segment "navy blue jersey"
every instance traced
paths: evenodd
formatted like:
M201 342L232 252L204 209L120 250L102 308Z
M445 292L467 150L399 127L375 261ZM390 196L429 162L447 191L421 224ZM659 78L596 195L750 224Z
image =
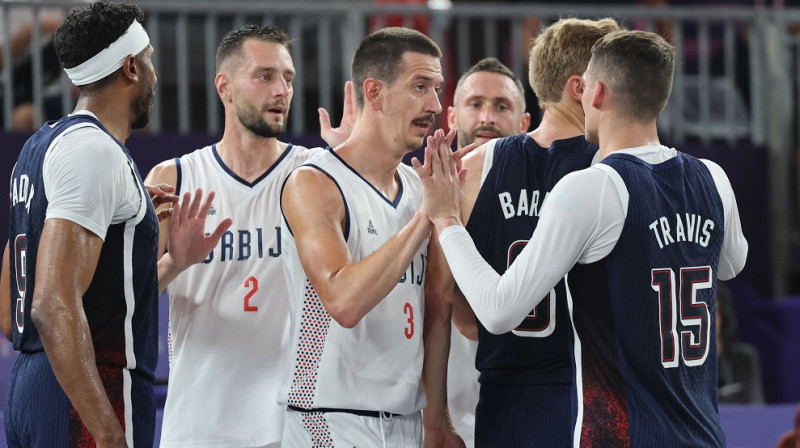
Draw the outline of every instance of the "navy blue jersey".
M97 365L134 369L141 376L152 380L157 358L157 277L156 262L158 238L158 221L153 207L146 193L139 174L126 148L117 141L119 148L128 159L130 174L139 186L147 209L121 223L109 226L101 251L94 276L83 298L83 306L91 333ZM96 119L86 114L62 118L57 123L47 123L25 143L12 174L12 204L10 212L10 240L11 308L14 348L26 354L43 351L41 339L30 317L32 294L35 289L37 253L48 205L42 175L45 155L54 139L70 127L88 122L110 135Z
M715 310L715 279L724 236L724 214L722 202L711 174L704 163L680 152L676 157L655 166L628 154L612 154L602 161L618 173L624 186L616 184L623 194L629 194L629 202L622 232L614 248L606 258L588 265L576 265L569 274L568 281L575 305L574 319L582 355L576 360L583 410L581 446L724 446L724 437L718 416Z
M580 136L553 142L550 148L542 148L525 133L497 140L494 152L493 163L481 188L466 227L482 256L500 274L504 273L529 240L538 222L543 201L556 183L568 173L589 167L598 148ZM572 384L572 354L570 342L571 326L567 310L566 293L562 280L544 301L536 307L514 331L500 335L492 335L479 323L479 342L476 361L481 383L510 384Z

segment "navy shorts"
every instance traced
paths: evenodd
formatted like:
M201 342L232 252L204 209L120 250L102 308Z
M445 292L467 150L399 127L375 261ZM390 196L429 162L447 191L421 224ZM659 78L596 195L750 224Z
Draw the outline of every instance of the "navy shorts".
M573 429L577 413L572 384L524 385L509 385L481 384L479 400L476 410L475 431L475 447L500 447L517 448L540 447L572 447Z
M6 438L9 447L73 447L77 448L94 446L94 441L57 381L44 352L32 353L20 353L13 369L9 384L4 414ZM112 405L126 433L133 437L133 447L153 447L155 424L155 404L152 381L126 369L99 365L98 371ZM130 383L130 393L126 400L125 382ZM126 410L130 423L126 427Z

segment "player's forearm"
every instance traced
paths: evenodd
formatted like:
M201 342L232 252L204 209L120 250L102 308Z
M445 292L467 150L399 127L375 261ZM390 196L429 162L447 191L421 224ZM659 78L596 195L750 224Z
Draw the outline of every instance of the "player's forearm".
M0 270L0 324L4 335L10 342L12 339L12 326L10 288L9 247L8 242L5 247L2 260L0 260L1 269Z
M467 338L474 341L478 341L478 328L475 314L466 299L457 287L453 294L452 305L453 303L452 321L455 326L462 335Z
M320 285L315 285L326 308L333 318L341 325L348 328L353 327L393 289L408 268L414 256L430 232L430 222L425 214L419 210L408 224L376 251L364 259L341 268Z
M169 253L165 253L159 260L157 265L158 285L158 290L159 294L165 291L167 286L183 271L176 267Z
M86 427L95 439L99 446L124 446L125 436L119 421L106 394L95 363L95 355L90 331L85 316L81 310L58 305L59 301L45 298L39 302L48 304L46 308L40 307L32 307L31 318L39 333L47 356L56 378Z
M452 308L449 302L440 297L429 295L426 287L424 330L423 332L424 358L422 376L423 385L426 393L427 405L423 413L423 423L426 429L448 430L452 427L447 410L447 368L450 348L451 312Z

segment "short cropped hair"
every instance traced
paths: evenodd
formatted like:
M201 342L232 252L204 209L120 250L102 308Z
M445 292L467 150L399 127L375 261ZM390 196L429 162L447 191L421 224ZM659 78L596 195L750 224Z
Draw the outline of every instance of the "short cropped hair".
M618 31L609 34L597 41L592 48L591 71L594 80L603 82L613 94L616 108L623 116L636 122L646 122L657 118L663 110L671 93L675 62L675 48L662 37L656 33L641 31Z
M516 76L514 72L496 58L492 57L487 57L477 62L461 76L457 83L454 95L453 103L458 105L458 99L464 82L470 75L481 72L497 73L507 77L512 80L517 87L521 106L521 111L524 112L526 107L524 88L520 79Z
M219 72L222 65L228 59L239 55L243 45L247 39L255 39L267 42L271 42L282 45L288 49L289 45L292 40L288 34L278 27L255 24L249 24L233 30L225 35L217 48L216 55L216 71Z
M128 29L135 19L141 23L144 19L144 13L138 6L131 3L111 3L100 1L73 10L64 20L58 28L55 35L54 44L56 53L62 68L74 68L93 57L119 39ZM93 84L97 85L105 83L120 70L118 70Z
M369 78L378 79L390 85L397 79L398 74L404 70L403 63L403 55L407 52L411 52L441 58L441 51L436 43L428 37L415 30L399 27L388 27L375 32L365 37L358 46L353 57L351 67L351 79L355 86L356 100L358 108L362 109L364 105L363 83Z
M562 92L568 78L575 75L581 76L585 71L590 59L592 45L599 39L609 33L620 29L616 21L611 18L596 20L568 18L561 19L542 30L535 39L529 55L529 82L541 105L545 103L558 103L561 99Z

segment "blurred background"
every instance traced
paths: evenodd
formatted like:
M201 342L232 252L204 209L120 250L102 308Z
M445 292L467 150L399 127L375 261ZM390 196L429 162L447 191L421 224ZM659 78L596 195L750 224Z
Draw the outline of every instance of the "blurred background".
M524 1L376 0L281 1L261 0L142 0L137 2L146 12L145 26L155 49L154 62L158 78L151 126L134 134L126 143L144 176L157 162L188 152L220 139L224 114L213 85L216 44L233 27L251 23L273 24L285 29L294 39L291 49L297 73L288 134L281 139L307 146L321 146L316 107L326 107L336 125L341 115L344 82L349 78L349 59L362 36L385 26L408 26L426 33L442 47L445 88L441 99L444 106L450 105L457 77L479 59L494 55L526 81L529 44L539 28L561 17L616 18L625 28L658 31L676 46L679 57L671 99L659 125L662 143L721 164L732 181L750 251L745 271L727 284L721 318L726 347L748 345L756 376L748 387L731 378L720 378L720 398L722 415L730 446L773 446L779 435L792 427L794 409L800 397L800 108L800 0L686 0L588 1L566 4ZM53 32L70 9L86 2L69 0L21 1L1 0L0 5L0 178L7 180L22 144L46 120L55 119L72 111L77 93L58 66L52 42ZM15 355L10 343L2 340L0 350L0 403L4 402L6 386ZM168 367L166 352L167 299L161 299L162 353L157 374L165 392ZM534 129L541 115L535 98L526 82L526 98ZM0 231L7 233L8 207L0 207ZM8 183L0 181L0 193L7 194ZM754 393L739 393L753 387Z

